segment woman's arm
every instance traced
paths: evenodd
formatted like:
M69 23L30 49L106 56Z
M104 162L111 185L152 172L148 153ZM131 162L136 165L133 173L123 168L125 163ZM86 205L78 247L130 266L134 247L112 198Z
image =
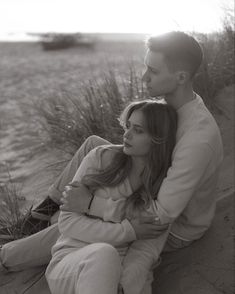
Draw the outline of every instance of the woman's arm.
M99 219L92 218L80 213L71 212L67 211L61 211L58 221L58 226L61 233L66 236L72 238L81 240L85 242L91 243L98 242L106 242L115 246L118 245L136 240L136 236L133 228L128 220L124 220L120 223L104 222L103 220ZM84 158L73 179L73 182L81 182L83 176L91 172L104 168L104 165L108 163L112 156L112 153L108 152L101 152L103 151L102 147L97 147L88 153L88 155ZM107 199L102 199L103 202L107 202Z
M124 220L120 223L105 222L99 219L95 219L84 215L71 212L61 212L58 221L58 226L60 233L67 237L76 239L81 240L85 242L91 243L100 242L105 242L110 244L116 246L131 242L137 239L133 228L128 220Z

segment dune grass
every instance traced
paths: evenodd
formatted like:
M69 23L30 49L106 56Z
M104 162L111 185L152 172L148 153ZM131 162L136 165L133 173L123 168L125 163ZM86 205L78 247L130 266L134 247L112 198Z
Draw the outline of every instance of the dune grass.
M25 218L30 213L31 207L23 211L20 206L20 201L25 200L21 193L21 187L15 183L12 179L9 172L8 174L9 178L8 182L0 186L1 211L0 216L0 228L7 228L9 236L7 239L0 237L0 242L3 243L10 240L15 240L21 238L25 236L22 230L24 226Z
M221 32L208 35L202 34L196 36L200 42L204 52L204 60L196 77L194 81L194 87L195 91L199 93L203 97L205 101L212 109L216 108L215 97L219 91L228 86L234 83L235 79L235 48L234 44L235 38L235 32L233 27L233 23L227 22L224 25L224 30Z
M108 68L106 72L101 73L98 78L93 78L82 84L79 90L79 95L66 91L61 92L57 97L50 97L41 101L35 108L38 112L39 123L44 131L45 135L44 138L47 138L49 143L63 151L72 155L75 151L87 137L94 134L105 138L113 143L120 143L122 139L122 129L119 124L118 118L125 106L131 101L146 97L141 80L133 67L130 67L128 79L122 79L119 74L115 74L113 70Z

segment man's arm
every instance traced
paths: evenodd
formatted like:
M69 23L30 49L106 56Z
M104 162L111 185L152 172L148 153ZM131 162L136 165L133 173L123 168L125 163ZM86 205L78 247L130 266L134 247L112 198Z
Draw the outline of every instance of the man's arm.
M157 200L155 202L156 210L161 221L161 223L172 223L181 213L185 208L189 202L194 193L197 189L201 181L205 176L206 170L211 160L212 156L212 151L207 144L193 144L180 148L175 152L172 164L168 171L167 176L164 180L159 191Z

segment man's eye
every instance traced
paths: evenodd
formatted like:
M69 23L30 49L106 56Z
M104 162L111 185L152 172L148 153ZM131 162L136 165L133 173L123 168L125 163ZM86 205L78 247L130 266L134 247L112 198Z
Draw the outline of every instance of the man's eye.
M151 72L155 74L159 73L156 71L157 70L151 69Z

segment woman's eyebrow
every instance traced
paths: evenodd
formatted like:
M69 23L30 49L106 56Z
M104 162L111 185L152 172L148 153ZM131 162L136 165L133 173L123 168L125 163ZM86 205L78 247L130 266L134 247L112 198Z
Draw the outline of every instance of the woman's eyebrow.
M137 127L144 128L144 126L136 123L132 123L129 119L127 122L128 122L134 126Z

